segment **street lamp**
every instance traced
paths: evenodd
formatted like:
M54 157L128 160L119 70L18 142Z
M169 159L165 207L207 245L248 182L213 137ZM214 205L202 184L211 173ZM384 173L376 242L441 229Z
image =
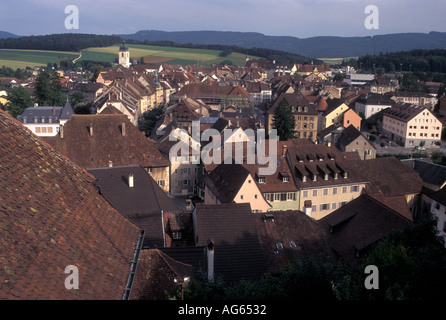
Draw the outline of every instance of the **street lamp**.
M174 279L174 283L181 286L181 300L184 300L184 285L188 283L190 281L190 277L187 276L183 278L179 277L175 277Z

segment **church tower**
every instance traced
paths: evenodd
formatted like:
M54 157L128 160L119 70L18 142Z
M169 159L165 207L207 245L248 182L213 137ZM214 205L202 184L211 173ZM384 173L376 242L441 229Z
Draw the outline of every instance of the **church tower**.
M125 44L125 41L124 41L119 50L119 64L124 67L127 68L131 67L130 66L130 53L128 48Z

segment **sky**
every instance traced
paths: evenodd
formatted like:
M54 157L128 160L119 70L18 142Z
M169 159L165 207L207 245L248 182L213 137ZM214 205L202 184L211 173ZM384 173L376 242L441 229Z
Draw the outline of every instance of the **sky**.
M446 32L446 0L269 0L119 0L17 0L13 1L1 0L0 21L0 31L6 31L18 35L35 35L61 33L130 34L140 30L184 31L206 30L256 32L274 36L291 36L302 38L317 36L369 36L405 32L419 32L426 33L432 31ZM71 18L72 11L65 13L66 6L76 6L78 10L78 29L67 29L65 21ZM365 28L365 21L373 12L364 13L368 5L374 5L378 14L375 25L378 29Z

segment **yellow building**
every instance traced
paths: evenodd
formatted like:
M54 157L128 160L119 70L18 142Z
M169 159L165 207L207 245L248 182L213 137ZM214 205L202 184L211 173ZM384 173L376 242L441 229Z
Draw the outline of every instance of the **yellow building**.
M327 99L328 108L322 113L322 126L321 130L325 129L336 123L340 122L342 114L349 109L349 107L339 99Z

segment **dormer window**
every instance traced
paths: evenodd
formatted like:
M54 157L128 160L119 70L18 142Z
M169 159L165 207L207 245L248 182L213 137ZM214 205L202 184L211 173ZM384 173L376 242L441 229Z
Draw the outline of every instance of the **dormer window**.
M283 176L282 178L282 182L287 183L285 182L289 182L289 177L287 176Z
M328 174L326 174L328 173L324 174L324 180L328 180Z
M317 181L317 175L315 174L313 174L313 180L314 182Z
M262 184L266 183L266 177L259 177L258 180L258 182Z

